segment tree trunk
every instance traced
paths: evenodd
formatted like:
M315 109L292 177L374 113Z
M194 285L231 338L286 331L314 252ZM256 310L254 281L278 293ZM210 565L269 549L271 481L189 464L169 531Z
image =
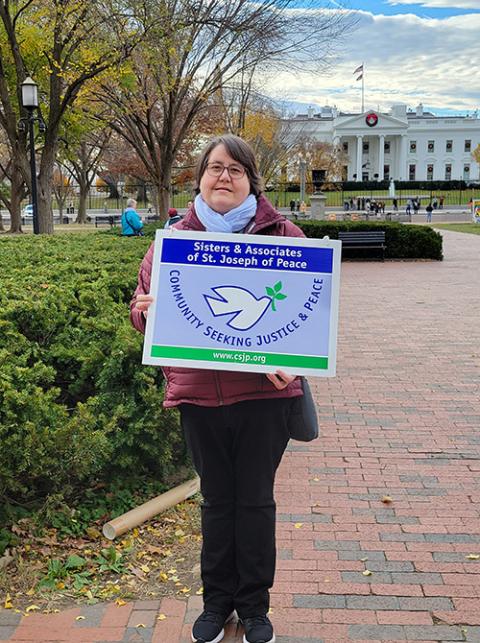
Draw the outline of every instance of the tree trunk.
M2 214L0 210L0 231L4 232L3 231L5 230L3 222Z
M52 191L53 173L55 164L56 156L55 132L47 131L47 139L43 149L40 166L40 172L38 178L38 214L39 232L45 234L54 234L52 203Z
M38 181L38 214L39 232L45 234L54 234L52 205L51 180L52 173L51 171L49 180L44 173L41 174Z
M170 192L169 188L164 185L160 184L158 187L158 211L159 217L161 221L166 221L168 214L169 205L170 201Z
M15 233L22 232L21 225L21 202L24 195L24 184L23 175L17 167L14 167L11 178L10 218L10 233Z
M79 183L79 200L77 217L75 222L79 224L83 224L87 223L87 203L88 193L89 189L87 184Z

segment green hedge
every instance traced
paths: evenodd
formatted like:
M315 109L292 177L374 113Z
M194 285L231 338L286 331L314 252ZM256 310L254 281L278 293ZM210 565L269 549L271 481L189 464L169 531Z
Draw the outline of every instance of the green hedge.
M0 501L25 502L55 494L67 499L94 480L106 481L144 475L162 481L187 460L177 412L162 410L163 384L160 368L141 366L142 336L131 327L128 317L128 303L135 287L139 264L151 240L143 238L127 239L101 234L0 238Z
M391 259L426 259L443 260L442 245L442 238L440 234L429 226L409 225L397 223L373 222L342 222L320 221L309 221L307 222L296 222L302 229L308 238L321 238L326 235L333 239L338 239L338 231L362 231L385 230L386 247L385 257ZM358 256L369 256L367 252L375 253L375 251L357 251ZM355 256L354 251L348 251L347 257Z

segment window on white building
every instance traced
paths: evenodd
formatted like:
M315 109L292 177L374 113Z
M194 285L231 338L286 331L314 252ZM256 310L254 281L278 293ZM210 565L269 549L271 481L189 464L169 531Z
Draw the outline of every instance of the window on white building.
M345 153L348 153L348 142L343 142L342 144L342 148Z
M471 140L465 140L464 151L467 152L471 152Z
M369 142L363 142L363 151L364 153L368 153L369 151Z
M432 164L428 164L427 167L427 180L433 180L434 165Z
M453 140L447 140L446 143L446 152L452 152L453 148Z
M385 166L384 164L384 180L389 180L390 178L390 165L386 164Z
M416 141L410 141L410 153L416 153L417 145Z
M390 141L385 141L384 144L384 153L389 154L390 152L391 147L390 145Z
M409 180L411 181L415 181L416 173L416 165L414 164L410 164L409 167Z
M452 176L452 165L450 164L446 164L445 167L445 180L451 180Z
M427 145L427 149L428 153L433 153L435 148L435 145L433 140L429 140Z
M468 180L470 177L470 166L469 164L465 164L463 168L463 176L464 180Z

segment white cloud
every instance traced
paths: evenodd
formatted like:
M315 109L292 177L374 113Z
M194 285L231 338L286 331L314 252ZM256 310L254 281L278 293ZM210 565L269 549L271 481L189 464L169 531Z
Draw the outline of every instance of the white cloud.
M387 3L394 6L399 5L418 5L425 8L439 8L462 9L478 9L480 8L478 0L387 0Z
M423 18L413 14L377 15L362 11L358 13L359 24L346 39L336 63L328 75L316 76L307 73L291 75L285 72L264 79L270 92L286 99L321 105L336 104L342 111L359 111L361 104L361 82L355 82L354 69L365 62L365 98L366 108L388 109L393 103L403 102L413 107L420 102L437 109L450 109L463 112L472 110L480 106L480 88L476 63L480 57L480 14L454 16L441 19Z

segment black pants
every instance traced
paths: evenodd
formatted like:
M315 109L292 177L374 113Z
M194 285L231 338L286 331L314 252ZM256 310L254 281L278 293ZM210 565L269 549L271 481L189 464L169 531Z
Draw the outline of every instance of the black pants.
M275 474L289 439L287 423L292 399L283 398L246 401L222 407L207 408L188 404L180 405L182 424L195 467L201 479L201 489L204 499L202 510L202 527L203 541L201 562L205 609L226 614L235 608L241 618L267 613L269 606L269 588L273 585L276 555L275 542L275 506L273 491Z

